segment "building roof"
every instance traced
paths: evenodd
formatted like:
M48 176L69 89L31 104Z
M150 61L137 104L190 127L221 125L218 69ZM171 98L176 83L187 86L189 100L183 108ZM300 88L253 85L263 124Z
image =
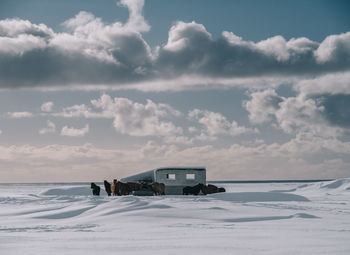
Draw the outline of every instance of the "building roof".
M169 166L167 167L162 167L151 170L149 170L139 173L129 176L122 178L121 177L121 181L129 181L133 180L134 181L138 179L142 180L141 179L145 180L150 179L154 179L155 172L159 170L173 170L177 171L186 170L207 171L205 167L181 166Z
M175 170L190 170L188 169L196 170L205 171L206 169L207 168L200 166L201 167L196 166L198 167L188 166L171 166L167 167L162 167L154 169L155 170L164 170L168 169Z

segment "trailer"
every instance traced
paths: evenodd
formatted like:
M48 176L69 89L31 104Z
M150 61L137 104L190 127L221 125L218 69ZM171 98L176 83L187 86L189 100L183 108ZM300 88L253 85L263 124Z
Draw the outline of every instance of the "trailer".
M206 184L206 167L163 167L147 171L127 177L121 179L122 182L138 182L140 183L145 182L149 183L152 182L165 183L165 195L182 195L184 186L194 186L199 183Z

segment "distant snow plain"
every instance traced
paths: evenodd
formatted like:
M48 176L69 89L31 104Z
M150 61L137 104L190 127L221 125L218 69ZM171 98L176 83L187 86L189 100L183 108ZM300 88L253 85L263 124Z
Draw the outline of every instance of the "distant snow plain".
M227 192L218 194L193 196L165 196L143 197L132 196L110 197L101 189L101 197L93 197L88 184L0 184L0 254L31 254L36 255L47 254L150 254L154 255L163 254L294 254L350 254L350 179L339 179L334 181L313 183L259 183L237 184L227 183L215 184L225 188Z

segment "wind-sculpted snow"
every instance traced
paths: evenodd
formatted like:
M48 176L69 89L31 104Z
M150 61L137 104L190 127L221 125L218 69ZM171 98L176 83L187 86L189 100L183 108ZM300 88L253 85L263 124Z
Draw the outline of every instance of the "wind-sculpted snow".
M53 184L41 185L0 185L0 246L1 254L71 254L163 254L297 254L349 254L350 250L349 240L350 236L350 204L349 179L340 179L331 182L309 183L221 184L228 192L203 196L165 196L143 197L131 196L109 197L102 188L100 197L92 196L89 184L73 185L57 185Z
M91 189L88 187L73 187L69 188L62 188L50 189L42 193L42 195L53 196L67 195L72 196L82 196L91 195Z
M295 193L299 195L308 194L309 198L311 196L319 196L322 194L345 195L349 195L350 187L350 178L342 178L344 179L339 179L331 181L318 182L314 183L308 183L299 185L291 189L279 190L273 190L273 192Z
M281 201L279 202L286 201L309 201L307 198L299 195L292 194L288 194L280 192L242 192L238 193L214 194L214 197L219 200L231 201L236 202L264 202Z
M333 194L349 194L346 192L350 191L350 178L344 178L340 179L336 179L338 180L320 182L297 185L293 188L289 189L285 189L271 190L271 192L282 193L291 193L291 192L304 194L308 192L308 195L314 194L312 195L318 195L322 194L326 192L328 194L332 193Z
M297 214L284 216L276 216L258 217L254 217L240 218L226 219L223 221L228 222L245 222L260 221L264 221L279 220L297 218L302 218L309 219L318 218L318 217L313 215L302 213Z
M321 188L332 189L344 189L349 190L350 188L350 178L346 179L339 179L322 185Z

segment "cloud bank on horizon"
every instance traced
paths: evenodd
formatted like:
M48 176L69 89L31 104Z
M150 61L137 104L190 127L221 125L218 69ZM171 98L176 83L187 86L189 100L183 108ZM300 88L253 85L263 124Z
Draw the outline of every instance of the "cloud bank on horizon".
M331 124L322 114L325 110L311 99L304 100L299 96L286 98L278 95L273 89L269 89L252 93L249 99L242 104L248 111L252 127L241 126L235 121L231 121L221 113L198 109L194 109L186 113L180 111L167 104L161 104L148 100L143 104L126 98L114 97L104 94L86 104L67 106L58 111L53 111L51 102L42 103L41 112L31 113L31 118L43 116L52 120L47 120L47 126L38 131L43 138L54 134L75 139L89 135L90 129L89 123L79 127L68 125L58 128L55 122L72 119L89 120L104 119L109 121L116 132L131 138L147 138L145 144L134 144L126 148L103 148L84 141L82 145L73 145L56 143L43 146L26 145L0 146L0 161L4 169L0 173L2 181L10 181L14 178L26 181L46 181L50 179L65 181L67 176L73 181L98 179L104 176L127 176L126 169L150 169L157 165L195 165L205 165L209 170L208 179L272 179L276 178L295 179L331 178L333 176L347 176L350 164L347 159L350 154L350 142L343 138L350 132L346 126ZM291 135L292 139L281 143L266 143L259 130L263 122L275 130L280 130ZM217 146L214 142L239 136L243 143L233 143L228 146ZM16 114L20 118L30 118L25 114ZM24 175L28 170L32 171L30 175ZM51 111L47 111L48 104Z

